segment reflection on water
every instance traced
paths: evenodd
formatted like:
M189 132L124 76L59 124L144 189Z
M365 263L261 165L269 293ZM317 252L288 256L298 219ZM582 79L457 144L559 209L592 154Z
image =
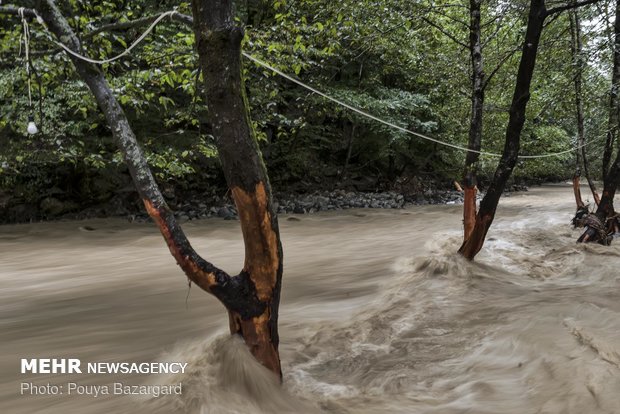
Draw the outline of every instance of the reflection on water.
M4 226L0 235L0 333L0 412L15 413L322 413L536 413L547 414L620 413L620 242L610 247L575 245L579 233L568 228L574 204L569 186L548 186L504 199L485 248L473 264L455 255L461 236L460 206L424 206L401 211L363 210L302 216L300 221L280 219L286 258L280 322L284 387L250 357L242 342L227 335L227 316L216 300L194 287L190 289L153 225L110 220ZM139 361L169 360L189 362L189 372L177 375L19 375L19 358L70 357L90 361ZM183 395L154 398L127 396L19 396L19 384L24 381L39 384L77 382L86 385L183 383ZM198 251L231 273L239 270L243 260L239 223L211 220L184 225Z

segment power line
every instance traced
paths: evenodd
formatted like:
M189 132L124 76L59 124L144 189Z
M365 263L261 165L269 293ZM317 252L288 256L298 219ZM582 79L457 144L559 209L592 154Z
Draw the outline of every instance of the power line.
M352 106L309 85L287 74L255 57L243 51L242 55L252 61L270 70L284 78L304 88L363 116L404 132L435 143L463 151L470 152L493 157L502 157L502 154L495 153L470 149L465 147L450 143L413 131L382 119L356 107ZM518 158L525 159L531 159L553 157L569 153L588 145L590 142L580 146L560 152L536 155L522 155Z

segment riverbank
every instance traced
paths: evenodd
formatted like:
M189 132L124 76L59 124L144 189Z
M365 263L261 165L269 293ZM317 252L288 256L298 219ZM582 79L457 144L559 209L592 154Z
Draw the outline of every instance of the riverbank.
M303 194L295 193L276 193L273 200L278 214L310 214L321 211L344 210L355 208L388 209L401 209L411 205L463 204L463 194L457 190L438 186L431 186L419 191L394 191L372 192L340 190L326 191L315 191ZM23 203L0 207L0 224L11 224L44 221L63 220L81 220L95 218L106 218L119 217L126 218L130 221L149 221L148 217L137 194L133 191L127 191L118 194L109 200L83 209L74 201L65 201L52 196L46 197L37 205ZM164 195L178 220L185 221L217 217L227 220L237 220L237 212L233 202L228 195L202 194L192 193L184 197L178 197L173 193L164 191ZM506 192L527 191L528 187L521 185L512 185Z
M569 228L575 201L569 184L539 187L503 198L483 250L472 263L455 255L462 239L462 207L431 205L394 209L349 210L304 215L301 220L280 220L285 260L279 323L283 384L269 380L242 342L230 339L228 315L217 299L188 283L154 225L117 219L9 225L0 235L2 288L0 294L3 340L0 345L0 406L10 414L53 413L79 414L234 413L262 414L289 413L373 414L379 412L416 412L432 414L496 413L599 414L620 413L618 359L620 352L620 284L617 269L620 245L575 244L580 231ZM244 245L238 223L222 220L193 220L183 226L195 250L229 274L243 268ZM92 373L47 375L20 372L20 359L39 356L75 358L85 362L187 362L185 374ZM182 384L183 395L149 396L68 394L20 395L21 382L40 386L76 383L96 387L117 383L148 386Z

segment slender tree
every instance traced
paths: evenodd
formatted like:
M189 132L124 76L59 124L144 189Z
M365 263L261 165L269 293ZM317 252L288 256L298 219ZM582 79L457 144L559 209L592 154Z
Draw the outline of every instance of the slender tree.
M468 147L471 151L467 153L466 157L464 175L464 211L464 242L469 239L474 228L476 220L477 171L477 166L480 155L482 132L483 112L485 89L485 75L483 69L483 61L481 35L481 0L470 0L470 25L469 46L472 68L472 95L471 116Z
M193 0L194 29L198 54L203 75L210 116L224 173L239 213L245 246L245 265L240 276L262 306L252 312L229 309L231 332L241 334L257 359L274 372L280 372L277 323L282 270L282 252L276 212L273 205L267 172L261 156L253 128L250 121L241 64L241 44L244 34L244 30L235 23L232 0Z
M511 106L509 112L509 119L506 131L505 145L497 169L477 212L475 224L469 238L465 239L458 252L471 261L481 249L489 229L494 219L498 203L507 182L517 162L520 145L521 133L524 127L527 104L530 98L530 87L535 67L539 43L544 26L545 19L550 15L584 5L596 2L596 0L589 0L563 5L548 9L544 0L530 0L528 21Z
M231 333L242 336L254 356L266 367L281 377L278 343L277 319L282 273L282 251L276 215L273 206L268 178L250 123L241 74L240 46L244 31L234 24L231 1L227 0L194 1L196 42L206 86L209 106L217 147L226 178L238 210L245 244L245 265L238 275L231 276L203 258L194 250L164 199L153 176L127 118L99 68L75 56L69 55L78 74L89 88L105 117L147 211L159 228L172 254L191 282L217 297L228 310ZM31 18L36 16L35 11L42 17L48 29L61 42L74 52L83 53L79 40L53 0L38 0L34 9L26 9L23 14ZM1 12L18 15L17 7L3 7ZM192 21L190 16L174 15L177 20L187 23Z
M601 201L595 185L591 176L585 143L584 113L583 108L583 94L582 90L583 78L583 72L585 64L583 58L581 25L581 21L578 9L573 9L570 13L571 45L571 51L575 73L573 80L575 92L575 110L578 138L581 154L577 154L577 162L581 164L577 168L579 171L583 166L583 172L590 188L596 205ZM580 208L578 201L578 209Z
M608 121L608 128L605 147L603 155L602 172L602 176L606 177L610 170L610 163L612 158L614 147L617 141L618 129L620 122L620 30L620 19L617 17L620 16L620 2L616 2L616 8L615 12L616 16L613 29L614 33L611 40L612 46L612 53L613 59Z

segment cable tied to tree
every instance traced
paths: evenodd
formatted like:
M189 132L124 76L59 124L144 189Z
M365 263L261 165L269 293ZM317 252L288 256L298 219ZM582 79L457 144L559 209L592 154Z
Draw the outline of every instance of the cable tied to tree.
M403 132L440 145L466 152L476 153L481 155L498 158L502 157L502 154L472 149L440 140L408 129L389 121L380 118L317 89L261 60L246 52L242 52L243 56L251 61L300 86L324 98L367 118ZM108 59L102 60L95 60L82 55L60 42L52 41L68 53L77 58L93 64L105 64L117 60L126 55L146 38L152 31L164 18L173 16L178 11L172 10L160 14L150 25L136 41L135 41L124 51L118 55ZM553 153L533 155L519 155L518 159L535 159L555 157L567 154L580 149L590 144L594 140L590 140L586 143L567 150ZM42 18L34 11L38 22L45 26ZM25 25L27 25L23 16L23 10L20 14Z
M30 110L32 110L32 103L31 80L30 57L30 35L29 26L24 14L26 9L23 7L18 8L18 14L20 17L22 22L23 30L20 41L20 45L19 56L22 52L22 41L24 45L25 64L26 68L27 82L29 105Z
M132 49L133 49L141 43L164 18L171 17L178 12L176 10L172 10L160 14L150 25L139 38L134 41L127 49L118 55L108 59L100 60L96 60L80 54L60 42L52 41L65 51L75 57L93 64L101 64L99 65L110 63L119 59L130 53ZM38 20L41 22L40 17L35 11Z

